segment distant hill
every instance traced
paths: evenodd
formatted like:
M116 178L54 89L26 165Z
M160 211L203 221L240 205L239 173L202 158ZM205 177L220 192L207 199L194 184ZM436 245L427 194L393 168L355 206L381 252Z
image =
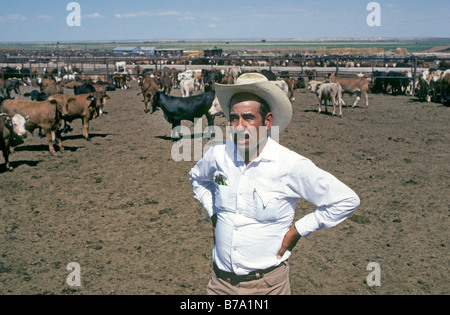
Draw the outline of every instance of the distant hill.
M426 53L450 53L450 46L436 46L424 51L421 52Z

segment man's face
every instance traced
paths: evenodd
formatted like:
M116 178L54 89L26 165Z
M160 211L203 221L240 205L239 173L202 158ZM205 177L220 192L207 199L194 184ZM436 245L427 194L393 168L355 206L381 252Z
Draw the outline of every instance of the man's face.
M230 123L232 128L234 141L238 149L242 152L250 152L251 156L256 152L258 145L262 144L267 138L267 131L271 128L272 120L272 115L270 112L265 118L261 117L260 110L260 104L257 100L247 97L237 97L231 102Z

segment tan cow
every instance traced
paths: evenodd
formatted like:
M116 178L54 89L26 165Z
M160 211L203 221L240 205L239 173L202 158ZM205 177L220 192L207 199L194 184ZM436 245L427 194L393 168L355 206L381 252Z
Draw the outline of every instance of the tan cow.
M148 104L152 104L154 96L159 90L159 88L154 78L149 76L140 76L138 80L139 86L141 87L141 91L138 95L142 94L144 99L145 107L144 113L149 113Z
M319 104L318 114L321 110L322 101L326 102L325 103L326 113L327 111L327 101L331 101L333 104L333 116L337 115L336 114L336 105L339 105L339 117L342 117L342 105L344 102L342 98L342 87L337 83L328 83L330 82L320 83L312 81L308 83L308 88L311 92L315 93L318 98Z
M100 115L100 106L98 106L93 92L89 94L73 95L66 96L65 98L67 101L66 106L63 117L65 123L65 127L63 132L68 132L67 125L70 130L70 125L74 119L82 119L83 131L83 137L88 141L90 141L89 132L89 122Z
M55 150L53 146L53 141L58 140L58 144L61 152L64 151L60 134L59 129L62 119L62 106L55 100L39 102L20 100L6 100L1 104L4 112L12 115L19 114L25 117L29 117L26 124L26 129L31 133L37 128L41 128L47 139L49 147L49 150L53 155L56 154Z
M332 73L329 78L330 82L334 83L338 83L342 88L342 94L346 93L352 95L356 93L357 94L357 98L352 107L356 106L361 98L361 94L364 94L366 101L366 107L370 106L369 105L369 99L368 95L369 89L369 85L367 79L358 77L339 77Z

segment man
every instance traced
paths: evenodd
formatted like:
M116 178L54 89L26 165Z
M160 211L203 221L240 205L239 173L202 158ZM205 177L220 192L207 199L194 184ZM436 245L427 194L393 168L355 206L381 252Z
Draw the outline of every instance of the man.
M249 73L239 77L234 85L216 85L216 92L224 112L230 123L233 140L211 148L189 173L194 190L194 197L202 203L212 221L215 241L213 252L213 270L207 288L207 294L253 295L258 294L291 294L289 278L289 266L287 261L300 237L305 237L322 228L330 228L345 220L359 205L359 198L353 191L330 174L318 168L309 160L285 148L272 139L288 126L292 115L291 103L281 89L258 73ZM318 206L316 210L292 224L297 201L301 198L309 201Z

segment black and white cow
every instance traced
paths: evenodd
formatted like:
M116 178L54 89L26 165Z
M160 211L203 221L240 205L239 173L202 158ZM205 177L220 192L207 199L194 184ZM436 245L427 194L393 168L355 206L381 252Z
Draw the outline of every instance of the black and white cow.
M214 94L209 92L189 97L178 97L167 95L163 92L160 91L155 94L152 105L152 114L156 111L158 107L163 110L165 119L172 124L172 134L171 136L173 140L179 140L181 137L179 132L181 121L186 120L193 122L196 118L200 118L205 115L208 121L209 132L213 138L215 132L210 130L214 128L214 117L208 113L214 100Z

